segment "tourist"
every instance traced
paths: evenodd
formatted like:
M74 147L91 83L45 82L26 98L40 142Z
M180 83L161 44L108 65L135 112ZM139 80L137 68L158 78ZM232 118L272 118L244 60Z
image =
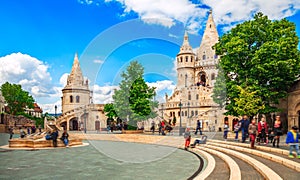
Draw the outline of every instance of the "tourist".
M69 135L65 129L61 137L61 139L67 148L68 146L69 148L69 140L68 139Z
M262 143L267 144L267 141L266 136L268 135L268 131L267 124L265 121L265 119L266 118L262 117L260 122L258 124L258 131L259 143L258 141L259 145L262 140Z
M40 134L42 132L42 128L40 124L38 127L39 131Z
M153 120L151 123L151 128L150 129L154 135L155 129L155 122Z
M228 121L225 121L224 126L224 132L223 137L226 142L227 140L227 139L229 128Z
M185 149L186 151L188 147L189 147L191 139L190 128L186 128L186 130L184 134L185 144Z
M248 128L248 130L250 137L251 144L251 148L254 149L254 145L256 137L257 132L257 128L256 121L254 118L251 122L251 123Z
M36 127L33 125L31 128L31 134L34 134L36 131Z
M238 141L238 135L241 127L241 123L239 122L237 122L234 126L235 137L235 141Z
M27 135L26 134L24 130L23 131L22 127L19 128L20 133L20 137L23 138Z
M199 129L200 135L202 135L202 129L201 131L202 127L201 123L198 119L197 122L196 129L195 134L196 136L197 134Z
M297 131L298 130L297 126L293 126L291 130L287 133L286 140L286 144L288 144L290 148L289 149L289 156L290 158L294 158L293 154L292 152L294 148L297 154L297 158L299 158L300 159L299 143L299 135Z
M192 143L192 147L194 147L198 144L206 144L207 136L205 135L201 135L200 138L197 138L195 139L193 145Z
M10 138L8 139L12 139L13 137L14 131L13 127L10 127L9 130Z
M280 138L281 135L282 137L283 133L282 128L282 124L280 118L280 116L276 116L276 119L274 123L273 129L275 137L274 138L273 143L273 147L275 147L275 143L277 140L277 148L279 148Z
M57 144L58 132L57 130L53 130L51 134L51 135L53 142L53 147L57 147Z
M248 130L250 122L249 121L247 115L244 115L242 119L239 121L241 125L242 137L242 143L243 143L245 142L247 137L248 137Z
M162 128L161 122L160 120L158 124L159 128L159 136L161 134Z
M27 133L29 136L31 129L31 127L27 127Z

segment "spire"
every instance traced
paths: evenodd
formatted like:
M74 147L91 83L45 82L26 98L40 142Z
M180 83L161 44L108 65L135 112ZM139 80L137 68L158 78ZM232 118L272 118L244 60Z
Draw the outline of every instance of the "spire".
M218 34L216 26L214 22L213 16L212 13L212 9L210 9L208 19L206 25L206 26L201 43L200 47L204 44L205 44L209 43L212 47L216 42L217 44L219 36Z
M67 79L67 85L65 86L83 86L84 84L84 80L80 66L78 58L78 54L76 53L75 53L72 69L70 74Z
M185 29L184 39L182 45L180 49L180 52L178 53L193 53L192 48L189 43L189 40L187 31Z

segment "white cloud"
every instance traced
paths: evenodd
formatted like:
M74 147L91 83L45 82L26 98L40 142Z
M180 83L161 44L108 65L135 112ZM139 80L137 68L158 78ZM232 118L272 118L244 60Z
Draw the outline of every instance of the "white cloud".
M93 100L95 104L102 104L111 103L113 101L112 96L114 94L114 90L119 88L117 87L119 86L113 86L109 85L105 86L94 85L92 90L93 92Z
M174 85L173 81L169 80L161 80L163 81L158 81L150 83L147 82L148 86L152 87L156 87L156 92L159 93L160 91L167 90L173 91L174 90L176 86Z
M61 77L59 81L60 83L60 85L64 86L62 87L66 86L67 82L67 79L69 75L69 73L64 73Z
M103 64L104 62L104 60L94 59L96 60L93 60L94 63L99 64Z
M236 24L252 18L253 15L258 12L262 12L271 19L280 19L294 15L300 8L300 0L249 0L245 1L239 0L200 0L196 1L184 0L173 0L171 1L163 0L101 0L105 3L118 2L124 7L122 17L132 12L136 13L140 19L147 23L154 24L159 24L168 27L173 26L176 22L180 22L184 24L190 33L197 33L199 29L201 29L206 20L209 8L213 8L213 13L216 24L220 24L224 26L223 32L224 31L228 30ZM81 3L90 4L99 4L100 0L80 0Z
M45 104L37 104L42 108L43 112L44 113L48 112L49 113L53 113L54 115L55 111L55 104L57 107L57 114L60 114L62 112L61 109L62 111L61 102L60 100L53 103Z
M39 97L46 97L51 95L55 93L55 90L51 87L51 83L52 79L48 70L48 65L34 57L31 57L30 55L19 53L13 53L0 58L0 84L7 82L18 84L22 85L22 88L30 93L34 98Z

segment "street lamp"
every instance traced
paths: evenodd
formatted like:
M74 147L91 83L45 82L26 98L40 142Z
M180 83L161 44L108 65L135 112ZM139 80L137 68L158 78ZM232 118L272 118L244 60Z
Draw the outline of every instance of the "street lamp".
M86 135L86 118L87 120L86 113L86 107L84 110L84 132Z
M165 105L161 104L162 110L162 119L164 119L163 114L163 112L164 108L163 110L164 106Z
M179 105L180 109L180 123L179 132L179 136L183 135L182 134L182 110L181 112L182 108L181 98L180 101Z
M57 117L57 105L55 105L55 117Z

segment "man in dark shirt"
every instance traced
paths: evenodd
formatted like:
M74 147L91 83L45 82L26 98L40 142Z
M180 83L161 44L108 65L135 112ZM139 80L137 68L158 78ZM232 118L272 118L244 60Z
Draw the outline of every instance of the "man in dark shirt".
M248 130L250 122L249 121L247 115L244 115L242 119L239 121L241 125L242 137L242 142L244 143L248 135Z

